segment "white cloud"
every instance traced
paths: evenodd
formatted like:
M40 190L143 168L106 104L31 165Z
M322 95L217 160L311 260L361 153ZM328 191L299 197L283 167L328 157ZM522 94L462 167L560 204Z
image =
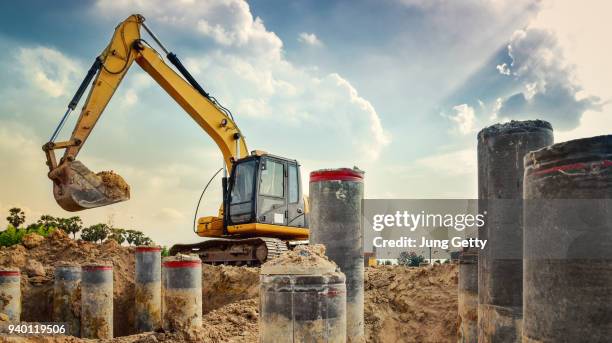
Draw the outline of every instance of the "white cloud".
M82 69L78 63L55 49L40 46L32 48L19 48L16 58L25 77L29 81L33 87L37 88L52 97L66 96L73 87L76 91L75 81L81 73Z
M130 73L122 82L126 84L121 88L121 92L120 96L121 100L120 106L124 109L130 108L131 107L138 103L140 93L152 85L153 81L151 77L142 71L139 70L135 73Z
M133 89L127 89L123 97L123 104L125 107L129 107L134 105L138 101L138 97L137 92Z
M608 135L612 133L612 115L608 112L587 111L581 117L579 125L574 129L565 131L559 130L555 130L555 142L561 142L576 139L596 136L601 135Z
M509 76L511 74L510 69L506 63L502 63L504 64L497 65L496 68L499 72L500 74Z
M284 58L283 44L276 34L267 30L262 20L253 16L247 3L239 0L219 0L204 2L182 2L178 7L176 2L159 0L144 2L135 1L115 2L98 1L96 8L109 16L120 10L125 13L132 11L141 11L156 29L178 29L177 36L193 36L193 27L197 27L199 33L211 38L217 44L205 51L197 51L186 58L186 63L195 75L206 80L206 86L225 106L233 110L239 122L245 118L264 118L271 125L261 125L272 134L279 132L295 132L289 137L296 141L307 141L316 136L324 136L317 142L327 147L321 154L350 156L357 161L376 159L390 140L390 135L385 132L375 107L360 95L347 79L335 73L320 76L316 70L300 67ZM314 43L314 35L307 38ZM249 130L242 128L248 134Z
M313 46L320 46L323 44L322 43L319 39L314 33L309 33L303 32L299 34L298 39L299 42L307 44Z
M182 30L182 34L193 35L196 27L195 32L210 38L221 46L235 48L245 52L263 54L272 59L277 60L281 59L282 42L276 34L267 30L261 18L252 16L248 2L241 0L216 0L202 1L186 0L170 1L156 0L150 1L129 0L125 1L97 1L95 10L107 16L116 17L117 13L141 13L149 20L154 28L166 27Z
M524 116L535 116L552 122L556 127L566 129L575 127L578 123L581 115L587 110L601 108L600 98L596 96L585 96L579 81L575 74L575 63L566 59L564 55L564 49L560 46L554 33L548 30L537 28L529 28L525 30L519 30L514 33L508 46L508 54L512 61L507 71L525 88L506 97L499 111L502 114L520 120Z
M357 90L346 80L337 74L331 74L330 77L349 94L350 102L367 115L367 121L369 128L369 134L364 135L370 138L366 143L362 141L362 136L355 137L358 141L354 143L359 145L361 151L365 151L366 155L374 159L377 158L381 148L389 143L391 139L390 135L384 131L379 117L371 103L358 95Z
M577 98L584 98L584 94L593 94L601 98L603 102L599 111L588 110L583 112L576 127L563 130L555 129L555 141L562 141L612 132L612 87L610 87L610 76L612 76L612 65L609 61L610 47L604 43L609 40L609 34L612 30L612 22L607 18L612 10L612 3L606 0L592 0L587 3L570 1L556 0L546 2L546 6L530 24L530 28L545 30L554 33L557 43L564 53L566 60L573 65L572 70L575 79L579 83L582 90L576 93Z
M424 158L418 159L415 163L420 167L425 168L430 173L441 174L446 176L444 177L455 176L473 176L477 166L477 155L474 149L464 149L459 151L445 152L441 153Z
M456 130L462 134L467 135L472 133L476 131L476 118L474 108L466 104L462 104L452 107L456 114L447 117L456 124Z

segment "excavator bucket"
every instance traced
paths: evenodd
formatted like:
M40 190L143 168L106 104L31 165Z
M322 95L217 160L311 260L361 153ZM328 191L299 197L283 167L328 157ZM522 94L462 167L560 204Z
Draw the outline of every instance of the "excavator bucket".
M120 175L110 172L106 172L94 173L79 161L73 161L71 162L65 162L49 173L49 176L54 182L53 194L58 204L64 209L68 211L78 211L108 205L130 199L130 188Z

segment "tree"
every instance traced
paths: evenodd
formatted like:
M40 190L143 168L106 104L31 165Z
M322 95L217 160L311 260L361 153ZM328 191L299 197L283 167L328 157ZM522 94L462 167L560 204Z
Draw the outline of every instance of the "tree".
M152 245L153 243L152 239L151 239L143 234L142 236L138 237L137 242L136 240L135 245L139 246Z
M74 217L67 218L63 218L58 220L58 228L64 231L69 234L72 234L74 239L76 238L76 234L80 231L82 230L82 222L81 218L77 216L72 216Z
M81 239L85 241L94 242L96 241L96 237L94 228L90 226L91 227L84 228L81 233Z
M145 236L142 232L135 230L127 230L125 231L126 235L126 240L131 246L132 244L137 246L144 245L149 245L153 243L153 242L149 237Z
M99 223L83 229L81 235L81 239L92 242L101 242L105 240L111 232L111 228L107 224Z
M401 252L398 258L398 265L408 266L410 261L409 260L410 255L408 252L404 251L402 252Z
M136 237L136 232L138 231L132 230L126 230L125 235L126 233L126 240L129 245L131 245L133 244Z
M19 226L25 222L25 215L24 211L19 208L11 208L9 211L9 216L5 219L15 228L19 228Z
M43 214L45 215L41 215L40 219L37 222L38 225L44 226L49 228L50 227L58 227L59 221L59 219L47 214Z
M401 265L408 266L417 267L423 262L425 258L421 255L416 255L416 253L412 252L407 252L405 251L400 253L400 255L398 259L398 264Z
M126 241L126 230L118 228L111 228L111 231L109 236L108 237L109 240L114 240L119 244L121 244Z

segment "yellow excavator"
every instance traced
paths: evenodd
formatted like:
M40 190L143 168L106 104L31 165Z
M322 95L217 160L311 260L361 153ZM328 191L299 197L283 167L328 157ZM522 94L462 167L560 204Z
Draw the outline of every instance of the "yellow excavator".
M200 243L176 245L171 248L170 253L197 253L206 264L239 264L257 265L277 256L288 249L288 242L300 242L308 239L307 204L303 196L299 163L295 160L284 158L256 150L249 153L244 136L236 124L231 113L200 86L174 53L168 51L146 25L143 16L136 14L129 17L118 25L109 44L95 60L77 91L48 143L43 146L49 169L48 177L53 181L53 194L58 204L67 211L78 211L112 204L130 199L130 187L120 176L111 172L93 173L76 158L112 96L134 61L158 83L195 121L213 140L220 149L224 159L224 171L222 179L223 198L218 215L199 218L195 230L199 236L209 238ZM91 85L90 90L69 141L56 142L59 133L86 90ZM163 51L167 59L176 69L171 68L158 53L141 36L141 28L145 29L149 35ZM64 148L64 153L58 162L54 152Z

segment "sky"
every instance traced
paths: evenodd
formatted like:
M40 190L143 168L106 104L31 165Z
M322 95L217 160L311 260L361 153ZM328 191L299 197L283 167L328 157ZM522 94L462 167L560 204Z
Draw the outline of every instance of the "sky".
M178 55L204 88L231 109L250 149L258 149L300 161L304 188L308 189L308 172L321 168L357 166L366 171L365 188L367 198L474 198L476 194L476 133L486 126L510 120L545 119L553 124L556 142L612 133L612 67L608 43L612 25L606 15L612 8L608 1L395 0L347 1L192 0L60 1L26 0L0 3L0 81L0 206L0 227L5 226L8 209L16 206L25 209L28 224L43 214L71 216L55 203L41 146L47 141L91 63L108 42L116 25L132 13L140 13L165 46ZM212 141L150 77L134 63L78 157L91 171L115 170L133 187L131 201L77 213L88 226L102 221L119 227L142 230L160 244L199 241L191 231L196 202L204 185L222 164L222 156ZM221 182L216 179L205 195L198 216L216 214L220 202ZM68 139L78 111L59 136Z

